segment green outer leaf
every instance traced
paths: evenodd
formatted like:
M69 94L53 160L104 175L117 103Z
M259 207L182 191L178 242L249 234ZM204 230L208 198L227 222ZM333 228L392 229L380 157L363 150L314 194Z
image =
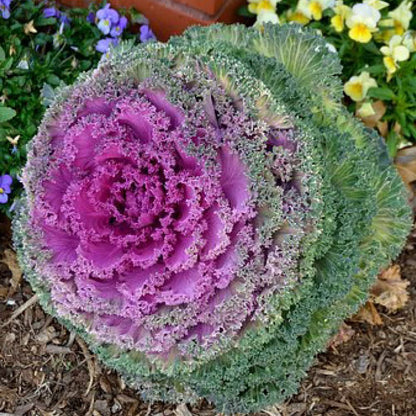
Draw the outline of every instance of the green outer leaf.
M8 121L15 117L17 113L16 112L15 110L9 107L6 107L0 106L0 123Z
M388 101L397 99L397 98L393 91L387 88L374 87L368 90L368 96L374 98Z

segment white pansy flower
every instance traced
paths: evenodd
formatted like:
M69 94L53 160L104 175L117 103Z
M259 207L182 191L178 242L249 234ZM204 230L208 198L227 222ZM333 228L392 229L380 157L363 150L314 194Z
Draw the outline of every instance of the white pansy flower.
M380 10L384 8L389 6L389 3L384 1L378 0L364 0L363 3L368 5L378 10Z
M334 8L333 9L335 14L331 19L331 24L334 29L339 33L343 31L345 26L345 22L351 14L352 13L352 9L348 6L343 4L343 0L338 0Z
M383 61L388 73L387 80L390 80L392 76L397 70L399 67L398 62L406 61L410 56L410 52L408 48L403 44L403 37L399 35L394 35L390 40L388 46L384 46L380 48L380 50L384 56Z
M269 22L272 23L279 23L278 17L276 13L276 5L281 0L249 0L249 4L248 8L250 12L256 14L257 18L255 26L260 27L264 24Z
M372 37L372 33L377 32L377 24L381 17L380 13L377 9L367 4L361 3L355 5L352 9L352 13L347 19L346 23L349 28L349 34L350 38L358 42L363 43L368 43Z
M414 31L407 31L403 36L403 40L402 42L403 44L411 53L416 51L416 32Z

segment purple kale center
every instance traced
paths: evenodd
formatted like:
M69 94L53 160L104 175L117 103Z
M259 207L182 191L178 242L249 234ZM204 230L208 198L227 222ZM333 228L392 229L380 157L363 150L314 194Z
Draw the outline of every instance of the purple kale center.
M52 294L61 314L79 314L90 320L97 334L107 339L122 339L140 349L155 353L167 353L181 340L213 336L224 331L227 319L234 321L234 328L240 328L255 306L254 294L244 309L218 323L213 312L216 306L236 294L231 285L241 264L239 244L254 245L253 221L255 213L251 206L249 182L245 166L238 154L228 143L216 144L214 156L198 157L187 152L189 145L197 146L213 132L199 128L194 138L186 135L186 125L182 110L174 106L158 91L143 90L118 99L97 98L86 100L72 122L58 121L48 128L54 163L41 183L42 189L36 194L35 225L43 231L45 244L53 255L47 267L53 277ZM178 308L189 310L188 316L182 322L150 328L147 317Z

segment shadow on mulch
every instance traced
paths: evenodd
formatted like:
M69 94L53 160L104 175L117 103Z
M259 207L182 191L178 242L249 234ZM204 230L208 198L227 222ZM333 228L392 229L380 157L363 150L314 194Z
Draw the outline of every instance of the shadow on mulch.
M205 402L193 407L143 403L135 392L127 387L116 374L103 368L89 353L84 343L73 336L54 319L44 313L38 304L34 303L0 330L0 416L62 416L109 416L114 415L139 416L212 416L217 413ZM416 231L413 232L398 262L402 269L402 277L410 281L410 299L407 306L394 315L387 315L380 311L384 324L378 327L349 322L355 333L349 341L320 355L301 386L299 394L283 405L268 409L257 415L288 416L416 416ZM34 296L26 281L16 282L7 266L0 262L0 325L6 323L18 308ZM6 249L11 248L9 223L4 218L0 218L0 259Z

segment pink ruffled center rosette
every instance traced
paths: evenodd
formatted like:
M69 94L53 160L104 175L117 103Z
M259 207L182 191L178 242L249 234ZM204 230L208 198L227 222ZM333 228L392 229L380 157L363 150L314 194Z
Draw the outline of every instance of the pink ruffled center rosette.
M42 229L46 247L52 254L51 260L45 267L45 272L52 276L51 292L59 314L81 316L101 339L152 353L167 353L179 343L195 337L200 341L239 331L254 309L256 288L240 295L235 284L240 280L237 272L247 260L239 256L239 250L251 246L255 255L253 219L255 215L246 168L238 153L225 140L219 141L216 129L196 125L194 137L185 134L189 129L181 109L169 103L161 91L142 90L117 99L97 98L86 100L69 124L64 117L49 128L50 143L53 150L53 163L36 196L34 217L36 225ZM211 143L211 150L207 156L192 155L188 148L198 149L201 143ZM223 315L220 305L235 301L240 296L240 306ZM226 137L226 128L221 134Z

